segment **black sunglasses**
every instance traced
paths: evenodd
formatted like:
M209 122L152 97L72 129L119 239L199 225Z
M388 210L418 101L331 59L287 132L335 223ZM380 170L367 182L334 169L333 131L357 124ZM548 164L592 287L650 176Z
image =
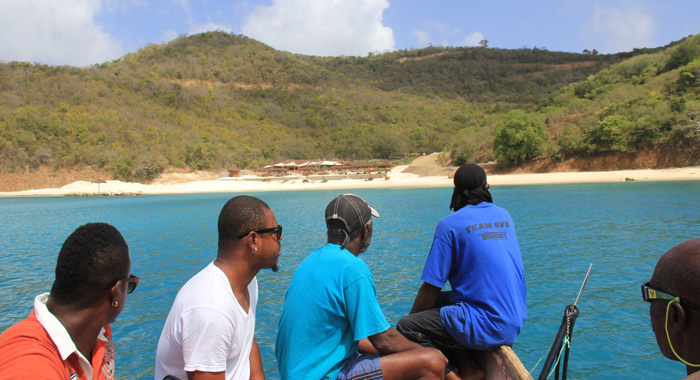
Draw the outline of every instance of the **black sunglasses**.
M255 229L242 234L237 237L238 239L242 239L249 235L250 233L254 232L260 234L268 233L272 233L274 235L277 240L281 240L282 236L282 230L284 228L280 225L276 226L278 227L268 228Z
M700 311L700 307L690 302L673 295L654 289L649 286L650 282L641 285L642 296L644 301L650 302L654 300L666 300L677 301L683 305L696 310Z
M140 280L140 278L139 277L132 274L130 274L130 276L125 279L120 280L122 281L126 281L128 282L127 289L127 294L129 294L133 293L133 292L137 286Z

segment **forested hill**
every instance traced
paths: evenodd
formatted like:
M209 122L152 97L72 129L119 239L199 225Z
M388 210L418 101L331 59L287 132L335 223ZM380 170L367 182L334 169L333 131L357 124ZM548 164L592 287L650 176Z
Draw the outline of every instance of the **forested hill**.
M497 158L504 165L544 156L556 159L614 151L632 151L672 143L693 153L691 133L684 129L698 105L698 72L700 52L699 36L663 47L613 55L561 53L536 48L509 50L480 47L473 48L433 47L376 54L365 57L313 57L280 52L250 38L218 32L179 37L166 45L151 45L118 60L87 68L59 67L15 62L0 64L0 173L25 172L41 166L59 168L89 166L105 168L116 178L147 180L169 167L189 169L219 169L256 167L274 160L300 158L387 159L413 152L447 151L454 161ZM639 119L651 127L637 128Z

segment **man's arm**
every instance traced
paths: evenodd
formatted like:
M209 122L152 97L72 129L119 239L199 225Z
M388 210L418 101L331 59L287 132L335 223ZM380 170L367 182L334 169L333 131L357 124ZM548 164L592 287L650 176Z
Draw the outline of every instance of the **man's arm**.
M264 380L265 376L262 364L262 360L258 344L254 337L253 342L250 354L250 380Z
M259 347L255 339L253 339L253 345L252 345L249 359L250 361L250 380L263 380L265 379ZM188 380L225 380L225 372L209 372L195 371L193 372L187 372Z
M227 364L227 355L235 339L235 330L229 318L219 311L210 308L200 307L188 311L182 314L182 353L185 365L196 370L187 372L187 380L225 380ZM203 371L198 368L224 369L220 371Z
M379 354L384 355L407 351L417 349L422 349L422 346L409 340L396 330L390 327L390 328L381 333L370 336L369 341Z
M441 289L426 282L424 282L421 286L417 294L412 307L410 314L411 314L427 310L433 308L438 301L441 293Z
M369 354L379 354L379 353L369 340L370 339L366 338L359 341L359 345L358 350L360 353Z
M400 333L393 328L389 328L384 332L370 336L369 340L381 355L380 361L382 369L383 379L388 380L411 379L440 380L444 379L444 369L448 361L440 351L432 348L426 348L408 340Z

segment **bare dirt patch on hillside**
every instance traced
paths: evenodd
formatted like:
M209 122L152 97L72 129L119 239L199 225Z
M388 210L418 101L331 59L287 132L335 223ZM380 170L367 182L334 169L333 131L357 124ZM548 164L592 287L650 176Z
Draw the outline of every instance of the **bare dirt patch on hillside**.
M212 180L228 175L225 173L220 173L208 171L184 172L186 171L171 171L162 174L152 182L149 184L161 184L166 185L199 181Z
M429 58L440 56L447 54L449 52L438 52L440 53L435 53L428 55L417 57L405 57L399 58L398 62L402 63L406 61L419 61L424 59Z
M439 154L434 153L429 155L420 156L414 159L402 172L405 173L415 174L421 176L448 176L457 169L456 167L450 166L445 167L440 164L438 160Z

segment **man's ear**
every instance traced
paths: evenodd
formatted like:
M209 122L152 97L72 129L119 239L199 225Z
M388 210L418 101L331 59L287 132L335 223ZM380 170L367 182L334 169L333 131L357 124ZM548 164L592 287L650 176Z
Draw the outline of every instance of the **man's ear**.
M109 295L109 299L110 304L112 304L117 300L121 298L121 291L122 293L121 287L122 281L118 281L110 288Z
M248 243L249 247L254 254L257 251L258 247L259 239L259 235L255 232L251 232L249 236Z
M371 231L373 227L373 223L368 223L363 227L361 237L363 242L368 236L370 236L370 231Z
M686 320L687 316L683 307L679 302L675 301L671 301L668 312L668 327L669 332L676 334L681 333L685 329L686 325Z

